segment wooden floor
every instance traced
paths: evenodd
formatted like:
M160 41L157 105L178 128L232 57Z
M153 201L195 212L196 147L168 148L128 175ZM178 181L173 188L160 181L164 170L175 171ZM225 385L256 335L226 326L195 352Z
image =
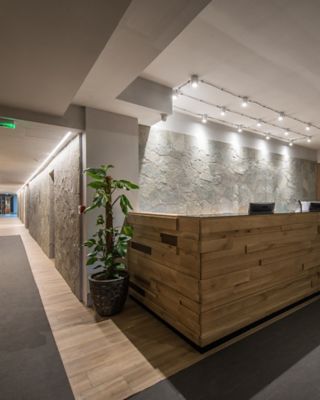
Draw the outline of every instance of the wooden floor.
M97 322L92 311L81 304L72 293L67 285L55 268L52 260L48 259L17 218L0 218L0 235L21 235L24 243L35 280L68 376L76 399L98 400L103 399L123 399L155 383L169 375L197 361L203 357L159 321L131 300L127 302L124 312L113 318Z
M0 218L0 235L21 235L25 246L34 277L58 347L76 399L105 400L123 399L198 361L219 349L201 355L158 320L131 300L127 302L125 309L120 315L106 320L96 321L93 312L78 301L55 268L52 261L47 258L18 219L14 218Z

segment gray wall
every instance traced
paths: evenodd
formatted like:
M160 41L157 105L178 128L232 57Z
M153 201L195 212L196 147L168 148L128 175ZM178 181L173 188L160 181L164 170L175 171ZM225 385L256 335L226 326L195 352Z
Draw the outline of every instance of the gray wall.
M55 257L55 265L74 293L80 298L81 296L81 279L80 256L81 252L80 237L80 218L78 214L78 206L80 203L80 136L77 136L54 158L46 168L29 183L29 195L28 207L26 212L29 223L29 232L39 244L45 253L50 257ZM51 177L53 171L54 181Z
M54 211L55 221L54 225L55 247L55 265L70 287L77 297L81 299L81 264L80 221L80 217L78 213L78 206L80 202L80 137L78 136L57 156L54 165Z
M264 138L260 149L246 146L237 140L229 143L217 140L219 137L210 137L199 130L197 135L177 133L163 128L160 126L150 129L141 126L139 139L140 147L140 184L139 205L140 211L147 211L190 214L197 213L247 212L249 202L276 201L277 211L294 211L297 207L297 199L315 199L316 181L316 164L311 153L311 159L297 158L297 147L291 154L288 145L282 155L269 149ZM220 128L213 125L213 129Z
M126 116L109 112L86 108L86 135L84 154L85 167L98 167L102 164L110 164L114 165L114 169L110 171L111 175L117 179L126 179L137 183L139 179L139 166L138 151L139 145L138 122L136 118ZM84 215L83 236L84 241L96 231L96 218L99 213L98 209ZM91 204L94 191L90 188L86 188L87 180L85 176L83 183L85 189L84 192L84 204ZM87 281L87 270L83 269L83 296L84 302L88 292ZM123 222L123 216L119 209L114 212L115 220L115 225L121 226ZM137 191L126 193L130 199L132 204L136 209L138 195ZM84 253L84 265L86 260L87 249Z
M29 231L32 236L37 242L48 257L52 258L53 237L50 234L50 224L52 224L53 218L53 210L51 206L49 190L50 190L50 180L49 171L46 169L29 183L29 205L27 211L29 223Z

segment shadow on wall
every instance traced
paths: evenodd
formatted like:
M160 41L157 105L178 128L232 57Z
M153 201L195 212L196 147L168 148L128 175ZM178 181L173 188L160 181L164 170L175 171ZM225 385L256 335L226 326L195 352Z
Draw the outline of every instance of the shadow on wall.
M139 174L141 173L141 169L142 165L141 160L143 160L145 157L146 149L146 145L148 142L151 128L150 126L140 125L139 126L139 161L140 159L139 166Z

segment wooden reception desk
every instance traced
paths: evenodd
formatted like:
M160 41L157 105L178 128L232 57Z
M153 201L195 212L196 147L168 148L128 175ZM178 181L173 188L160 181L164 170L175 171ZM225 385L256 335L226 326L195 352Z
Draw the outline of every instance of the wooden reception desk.
M134 235L128 257L128 263L131 280L131 295L175 328L198 346L203 347L244 327L319 291L320 283L320 213L298 213L255 216L191 216L156 214L130 213L128 222L134 226Z

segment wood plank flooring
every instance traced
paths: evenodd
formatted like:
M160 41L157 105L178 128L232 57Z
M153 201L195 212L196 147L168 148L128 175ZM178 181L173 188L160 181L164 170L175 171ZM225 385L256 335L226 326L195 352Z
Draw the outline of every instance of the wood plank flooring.
M35 280L59 350L76 399L87 400L121 400L169 376L232 343L240 338L235 339L224 345L203 355L199 354L183 340L158 320L131 300L127 302L125 309L121 314L112 318L103 320L96 320L93 312L78 301L53 265L53 261L48 259L17 218L0 218L0 235L21 235L24 243ZM271 321L258 328L260 329L271 323ZM240 337L248 336L248 332Z

